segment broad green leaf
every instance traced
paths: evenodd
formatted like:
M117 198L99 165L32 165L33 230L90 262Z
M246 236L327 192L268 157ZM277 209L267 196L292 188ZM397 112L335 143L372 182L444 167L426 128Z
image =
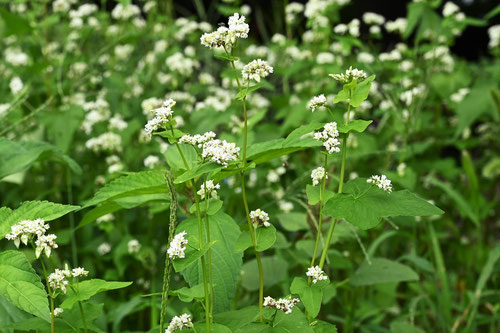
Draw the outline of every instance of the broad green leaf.
M297 332L306 333L314 333L314 331L311 327L309 321L305 315L303 314L298 306L295 306L291 314L286 314L280 311L278 311L274 321L275 326L271 332L286 332L293 333ZM274 315L274 311L268 309L266 319L273 315ZM279 328L279 331L275 330Z
M308 184L306 186L306 192L308 199L308 203L311 205L316 205L320 200L320 193L321 185L317 185L315 186ZM325 188L323 201L325 202L329 200L334 194L333 192L326 189Z
M484 114L490 113L494 118L496 115L493 100L489 91L496 86L496 82L494 83L490 81L484 81L476 84L457 107L456 111L459 121L456 127L455 136L456 137L463 133L463 131L474 123L478 118Z
M283 213L276 215L281 224L284 229L288 231L292 231L307 230L311 228L307 222L307 216L305 213L295 212L291 212L289 213Z
M272 89L272 86L268 83L263 81L255 85L251 86L247 88L243 88L242 91L238 92L235 98L238 100L243 100L248 94L261 88L269 88L270 85Z
M425 333L425 331L417 327L416 327L409 323L401 321L395 321L391 323L390 327L391 333Z
M312 326L315 333L337 333L337 329L335 325L329 323L324 321L318 320L314 326Z
M264 257L261 259L264 273L264 287L270 287L281 281L285 278L287 272L288 264L284 259L276 256ZM241 270L242 272L242 286L249 291L257 291L259 288L259 277L256 259L252 259L244 264Z
M443 211L421 198L407 190L397 191L389 193L367 183L365 179L358 178L347 183L345 187L345 194L337 194L326 203L324 211L325 216L330 216L336 219L345 219L352 224L364 230L372 228L378 225L382 217L397 216L425 216L438 215L443 213Z
M67 297L63 302L60 307L65 309L69 309L73 307L73 305L79 301L87 300L98 293L105 292L105 291L119 289L124 288L132 284L132 282L107 281L99 279L90 279L75 284L74 287L77 291L76 295L72 288L68 288Z
M349 98L349 90L347 89L342 89L336 96L335 94L334 101L332 102L337 103L342 102L348 100Z
M49 221L54 220L72 211L74 211L80 208L79 206L65 205L44 201L26 201L21 204L21 206L14 210L10 210L7 216L7 210L2 210L3 218L0 221L0 239L4 238L6 234L10 233L12 226L23 220L29 220L39 218Z
M151 194L164 193L168 192L164 176L164 172L158 171L144 171L142 172L131 173L125 176L118 178L107 184L96 193L93 198L84 203L84 207L87 207L97 205L109 200L114 200L127 197L145 194Z
M173 133L172 134L172 130L166 130L161 132L157 132L153 134L156 135L166 138L168 140L170 144L173 144L178 141L176 140L178 139L184 135L185 133L177 129L173 129Z
M21 310L15 306L5 298L0 295L0 327L7 327L9 324L22 321L32 317L31 315ZM5 333L13 333L13 330L6 330Z
M363 101L367 99L371 86L371 82L375 79L375 75L372 75L366 79L360 83L359 82L353 92L349 102L353 107L357 107L360 106Z
M176 176L175 183L178 184L183 183L187 181L202 175L205 174L212 176L218 173L223 167L220 165L216 163L212 162L208 162L200 165L190 170L189 170L177 177Z
M182 272L197 261L207 252L209 248L213 246L219 240L214 240L209 243L205 244L202 249L194 249L191 247L198 246L198 241L194 241L194 237L191 237L189 240L190 247L187 248L185 254L185 258L180 258L174 259L173 264L176 272Z
M180 300L184 302L188 302L188 303L193 301L193 299L200 299L204 298L205 293L204 292L204 284L202 283L189 288L190 287L184 287L177 290L169 291L169 294L177 296ZM161 295L161 293L158 294Z
M276 240L276 231L275 226L271 225L268 227L260 227L255 230L255 234L257 245L257 251L261 252L268 249L273 246ZM253 246L250 233L248 230L244 230L239 236L235 250L237 252L242 252L249 248Z
M0 295L18 308L45 320L50 321L50 312L48 302L48 295L38 275L32 267L25 255L18 251L12 251L8 251L0 252Z
M299 277L295 277L290 287L290 292L294 294L298 294L308 313L311 317L315 318L318 314L321 308L322 299L323 295L322 289L312 283L309 287L307 281L303 278Z
M210 328L210 332L208 333L232 333L232 330L225 326L217 323L212 323ZM195 323L194 326L196 330L196 333L206 333L207 331L206 325L203 321L203 323Z
M322 123L311 123L297 128L290 133L282 143L282 147L291 147L298 143L299 142L304 140L303 136L306 135L310 134L315 130L322 128L325 125ZM311 135L309 139L314 140ZM321 143L318 144L321 145Z
M249 324L258 319L259 315L259 308L256 306L250 306L239 310L235 310L217 314L214 317L214 321L218 323L226 326L234 331L243 327Z
M223 205L223 201L222 201L218 199L210 198L208 202L208 215L214 215L221 209ZM206 201L204 200L199 203L200 207L200 211L203 216L207 211L206 205ZM192 204L190 208L189 207L189 212L193 214L196 213L196 203Z
M29 33L33 30L28 20L3 8L0 7L0 36L7 37L13 35L21 35Z
M228 310L235 292L239 280L242 262L242 253L235 253L235 248L236 242L240 234L240 230L237 224L230 216L219 211L216 215L209 216L210 230L210 238L218 242L211 247L212 263L212 268L215 297L215 311L218 312ZM199 262L190 266L182 272L183 276L190 286L194 286L203 282L201 263ZM189 218L178 225L177 230L185 230L189 235L198 236L198 223L197 218Z
M419 275L408 266L383 258L371 258L371 265L365 261L361 266L349 279L349 283L354 286L365 286L386 283L394 283L408 281L415 281L419 280Z
M341 124L338 125L338 131L341 133L347 133L353 131L360 132L358 133L364 132L367 127L374 121L371 120L354 120L350 122L347 125Z
M183 159L179 151L180 150L185 158L186 162L190 169L194 168L198 160L198 155L194 147L190 145L186 144L179 144L177 150L177 146L173 147L165 152L165 158L172 171L176 174L182 170L187 170Z
M0 179L6 176L27 170L30 167L37 161L47 160L51 160L62 163L68 166L74 173L79 174L81 173L81 169L76 162L63 153L56 147L44 142L29 141L21 142L16 142L10 141L5 138L0 138L0 162Z

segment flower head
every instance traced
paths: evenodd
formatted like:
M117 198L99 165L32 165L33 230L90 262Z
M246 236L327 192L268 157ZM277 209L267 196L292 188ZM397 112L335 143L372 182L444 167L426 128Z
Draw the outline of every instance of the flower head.
M260 82L260 79L267 77L271 73L273 73L273 67L269 66L267 62L260 59L257 59L252 61L243 67L242 73L243 79L248 81L251 80L255 80L256 82Z
M197 134L193 136L189 135L184 135L179 139L179 143L185 143L190 144L199 148L202 148L204 144L212 140L216 137L216 135L212 130L201 135Z
M336 80L341 82L342 83L348 83L354 80L359 81L361 81L367 78L367 73L362 70L355 68L353 70L352 66L348 69L347 69L345 73L335 74L328 74Z
M312 182L313 186L317 185L324 179L328 179L328 175L326 173L324 168L323 167L319 167L315 169L311 172L311 174Z
M65 294L67 292L67 288L66 288L69 283L68 279L67 278L72 276L72 275L68 268L63 270L59 269L55 269L55 271L49 275L48 279L50 287L55 291L59 289Z
M73 277L87 276L89 272L85 270L85 269L81 267L77 267L72 270L72 273L71 273Z
M58 307L59 308L55 308L54 311L54 316L57 317L58 317L62 314L64 310L63 309Z
M237 13L236 13L232 15L234 16L229 17L228 23L229 29L232 33L234 33L236 37L241 38L248 38L249 29L249 25L245 22L245 16L241 15L241 16Z
M207 199L208 197L217 198L217 189L221 189L219 184L214 184L213 180L209 180L207 181L206 182L206 187L205 184L201 184L200 189L197 193L201 198L202 199Z
M55 241L57 237L57 236L53 234L48 234L50 235L42 235L38 236L37 240L35 241L36 249L35 248L36 257L39 258L42 252L45 252L46 256L50 258L51 250L59 247Z
M312 266L314 267L309 267L306 274L309 277L313 278L313 282L314 284L321 280L327 280L328 278L323 271L319 266Z
M211 161L222 165L227 168L228 162L237 160L239 155L240 148L236 147L235 143L230 143L225 140L214 139L207 142L203 145L202 158L211 160Z
M301 301L300 300L296 298L281 298L277 300L269 296L268 296L264 298L264 302L263 305L271 309L275 308L285 313L285 314L289 314L292 313L292 308L297 304Z
M38 237L43 236L50 227L44 220L39 218L34 220L23 220L11 227L11 232L4 237L9 240L13 240L16 247L19 247L21 241L26 245L28 244L28 241L32 240L34 236Z
M315 132L313 138L319 141L323 141L323 145L330 155L335 152L340 152L340 142L338 139L339 133L337 129L337 122L331 122L324 125L323 131Z
M141 248L141 246L140 242L136 239L133 239L129 241L127 245L128 247L128 252L131 254L139 252Z
M261 225L265 227L269 227L270 226L268 213L260 209L257 209L250 212L250 217L255 226L257 227Z
M318 108L327 106L327 101L325 96L323 95L325 94L321 94L312 98L308 104L308 108L313 112Z
M179 330L183 330L184 328L188 328L188 329L193 327L193 324L191 320L191 315L189 314L181 314L183 315L173 317L169 324L168 328L166 329L165 333L172 333Z
M172 107L177 103L172 99L168 99L163 102L162 106L158 108L153 110L154 114L154 117L148 121L144 128L147 135L151 137L152 133L161 128L165 128L171 120L173 113Z
M384 175L379 176L377 175L373 175L372 177L367 180L367 182L375 185L381 189L387 192L392 192L392 188L391 181Z
M188 244L188 240L184 237L188 234L184 231L179 233L173 238L167 251L168 256L173 259L178 258L182 258L186 257L184 251L186 250L186 246L184 245Z

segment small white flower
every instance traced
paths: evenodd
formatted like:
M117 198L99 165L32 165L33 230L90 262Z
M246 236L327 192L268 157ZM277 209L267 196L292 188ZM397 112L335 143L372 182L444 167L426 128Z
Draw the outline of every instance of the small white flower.
M270 226L268 213L260 209L256 209L256 210L251 211L249 215L255 227L261 226L268 227Z
M373 175L372 177L367 180L367 182L375 185L381 189L387 192L392 192L392 188L391 181L384 175L379 176L377 175Z
M339 133L337 129L337 122L331 122L324 125L323 131L315 132L313 138L319 141L323 141L323 145L329 154L336 152L340 152L340 142L338 139Z
M183 315L173 317L169 324L168 328L166 329L165 333L171 333L175 332L179 330L183 330L185 328L190 329L188 328L193 328L193 324L191 320L191 315L189 314L181 314Z
M264 303L262 304L270 309L277 309L285 313L285 314L289 314L292 313L292 308L297 304L301 301L300 300L296 298L291 299L287 298L281 298L277 300L269 296L268 296L264 298Z
M255 80L256 82L260 82L261 78L265 78L271 73L273 73L273 67L269 66L267 62L260 59L257 59L252 61L243 67L242 73L243 79L247 81L251 80Z
M153 118L149 120L144 129L147 135L151 138L152 133L161 128L165 128L170 121L174 111L173 112L172 108L177 103L172 99L168 99L163 102L162 107L153 110L154 114Z
M148 155L144 160L144 166L147 168L152 169L156 167L160 162L160 160L158 156L152 155Z
M314 169L311 173L312 182L313 186L320 184L320 182L324 179L328 179L328 175L326 173L324 168L322 167L317 167L319 168Z
M234 16L229 17L228 23L229 29L230 31L234 33L236 37L241 38L248 38L249 26L249 25L245 23L245 16L241 16L237 13L236 13L232 15Z
M42 219L37 219L33 220L23 220L11 227L11 233L5 235L7 240L13 240L17 248L21 242L26 245L28 244L28 241L32 240L34 236L40 237L46 234L44 233L51 227Z
M327 102L326 98L324 94L320 94L320 95L314 97L310 100L308 104L308 108L313 112L317 109L321 107L325 107L327 106Z
M219 184L214 184L213 180L209 180L207 181L206 182L206 189L205 187L205 183L201 184L200 189L197 193L203 200L207 198L207 197L211 197L216 199L218 198L217 194L217 190L221 188Z
M54 316L57 317L58 317L65 311L61 308L58 307L54 309Z
M111 251L111 247L109 243L105 242L98 246L97 251L101 256L107 254Z
M442 13L444 17L448 17L453 15L454 14L459 12L460 10L460 9L457 5L450 1L449 1L447 2L446 2L443 8Z
M55 291L59 289L65 294L67 292L67 288L66 288L69 283L70 282L66 279L72 275L68 268L63 270L59 269L55 269L55 271L49 275L48 279L50 287L51 287L53 291Z
M127 245L128 247L128 252L131 254L139 252L141 248L141 244L140 243L137 239L132 239L134 240L130 240Z
M215 139L207 142L203 145L202 158L211 160L211 161L222 165L227 168L228 162L237 160L239 155L240 148L236 147L235 143L230 143L224 140Z
M38 259L43 251L47 255L45 256L50 257L52 249L54 249L58 248L58 244L55 241L57 237L57 236L53 234L48 234L50 235L39 235L37 240L35 242L36 250L35 248L36 256Z
M77 267L72 270L72 276L74 277L87 276L89 272L85 270L85 269L81 267Z
M188 240L184 237L187 235L187 232L183 231L174 236L167 251L168 256L172 259L179 258L185 258L185 254L186 246L184 245L188 244Z
M313 283L315 284L319 281L323 280L327 280L328 278L323 271L319 266L312 266L314 267L309 267L306 274L309 277L313 278Z
M335 74L328 74L336 80L341 82L342 83L348 83L354 80L359 81L361 81L367 78L367 73L362 70L355 68L353 70L352 66L348 69L347 69L345 73Z
M9 84L10 89L13 95L17 94L22 90L24 86L22 81L19 77L15 76L17 77L12 78Z

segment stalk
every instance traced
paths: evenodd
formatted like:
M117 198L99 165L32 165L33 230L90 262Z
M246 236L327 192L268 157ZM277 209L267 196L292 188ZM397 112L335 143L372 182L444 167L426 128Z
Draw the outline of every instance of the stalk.
M248 203L246 195L245 176L245 170L247 163L246 156L247 152L248 132L248 122L246 102L246 95L242 100L244 115L244 139L242 161L243 159L243 167L241 173L240 172L242 197L245 209L249 231L254 249L258 268L259 276L259 308L262 312L263 306L263 293L264 285L263 270L260 253L257 250L257 244L253 225L249 213ZM234 74L240 93L242 92L242 87L238 77L234 61L230 61ZM263 322L263 315L260 316L260 321ZM226 49L226 53L229 57L229 54Z
M314 266L319 246L320 239L322 230L322 222L323 218L322 214L324 198L324 194L326 185L327 165L328 161L328 156L329 155L325 154L324 163L325 175L322 180L322 183L320 189L320 201L319 212L318 227L317 234L314 251L310 267ZM308 282L309 286L311 282L311 279L309 276Z
M55 333L55 324L54 305L54 301L52 295L51 289L49 283L48 277L45 265L42 258L40 258L40 260L43 271L47 286L47 290L49 295L50 304L51 318L51 333Z
M211 249L209 248L207 252L208 258L208 272L209 276L210 294L210 303L212 310L214 307L214 294L213 281L212 266L212 262ZM208 214L209 204L209 199L207 195L207 175L205 175L204 183L205 193L205 205L206 203L205 209L206 207L205 214L205 224L207 232L207 243L210 243L211 239L210 238L210 230Z
M340 175L338 191L339 194L342 193L345 171L346 156L347 150L347 140L350 133L346 133L344 138L342 142L342 149L341 147L342 155L341 168ZM338 220L333 220L328 231L325 245L323 249L319 264L320 268L323 268L326 258L329 247ZM350 116L351 106L349 102L348 107L347 116L345 121L345 125L348 125Z
M202 270L205 298L205 312L206 326L207 332L210 332L211 311L210 304L210 298L208 288L207 268L206 267L205 254L201 258ZM203 227L199 199L196 193L194 185L190 180L188 183L188 185L193 188L196 208L198 221L199 241L200 252L203 247ZM187 170L189 171L190 169L186 159L178 143L176 141L175 144L180 155ZM173 135L174 133L173 128L171 125L170 128Z

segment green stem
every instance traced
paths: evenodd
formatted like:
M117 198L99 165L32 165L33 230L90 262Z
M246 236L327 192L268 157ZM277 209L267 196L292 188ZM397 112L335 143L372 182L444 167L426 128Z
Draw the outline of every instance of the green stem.
M212 266L212 262L211 249L209 248L207 252L208 258L208 269L210 289L211 303L210 301L211 307L212 310L214 307L214 292L213 281ZM205 197L206 210L205 211L205 222L207 233L207 243L210 243L211 239L210 238L210 228L208 215L209 203L209 199L207 191L207 179L208 177L206 173L204 181L205 195Z
M257 244L254 229L249 213L248 203L246 195L245 176L245 171L247 163L246 154L247 154L248 134L248 120L246 102L246 96L242 100L244 115L244 139L242 159L243 163L243 167L241 173L241 185L242 197L245 209L249 231L254 249L258 268L259 276L259 308L262 312L263 306L263 299L264 283L263 270L260 253L257 250ZM232 66L236 81L240 92L242 92L242 88L241 84L239 80L234 61L230 61ZM263 322L263 315L260 316L260 321ZM226 54L229 55L227 52L226 50Z
M347 141L349 133L346 133L343 140L341 149L342 153L341 169L339 182L338 193L342 193L345 172L345 168L347 149ZM334 220L331 224L328 232L325 245L323 249L319 264L320 268L323 268L326 258L327 254L335 228L338 221ZM347 116L345 121L345 125L348 125L350 116L351 108L350 102L348 106Z
M79 310L81 315L84 327L84 329L85 333L87 333L88 332L86 320L85 314L82 306L81 301L78 301Z
M55 333L55 322L54 307L54 303L51 290L49 283L48 277L45 265L42 258L40 258L40 260L43 271L47 286L47 290L49 295L50 304L51 318L51 333Z
M322 222L323 218L322 214L324 203L324 194L326 185L328 156L329 155L325 154L324 163L325 176L323 177L320 189L320 201L319 212L318 227L317 234L313 256L312 258L310 267L314 266L319 246L322 229ZM309 276L308 282L309 286L311 282L311 279Z
M207 270L206 265L205 256L204 254L201 258L202 271L204 287L205 297L205 314L206 326L207 332L210 332L210 323L211 319L210 310L210 298L208 288ZM193 189L198 221L199 241L200 251L203 247L203 227L199 199L196 193L196 189L191 181L189 181L188 184ZM190 168L184 155L177 141L175 144L186 168L189 172ZM170 127L172 134L174 133L172 125Z

